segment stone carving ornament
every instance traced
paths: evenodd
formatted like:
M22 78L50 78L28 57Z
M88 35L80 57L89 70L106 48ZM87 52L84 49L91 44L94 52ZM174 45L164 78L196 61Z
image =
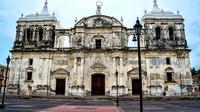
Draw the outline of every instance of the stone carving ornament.
M105 19L99 17L93 20L93 26L96 27L100 27L105 26L103 27L108 26L112 26L112 23L109 21Z

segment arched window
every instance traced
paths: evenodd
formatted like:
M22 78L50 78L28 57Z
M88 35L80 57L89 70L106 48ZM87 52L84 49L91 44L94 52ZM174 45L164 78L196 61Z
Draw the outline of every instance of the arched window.
M78 46L81 46L82 44L82 38L79 38L78 41Z
M40 26L39 31L39 41L42 41L43 39L43 30Z
M23 42L27 41L26 40L25 38L26 34L26 31L24 29L23 33L23 37L21 38L23 38Z
M155 29L156 33L156 40L159 40L161 37L161 29L162 28L158 27Z
M54 44L55 38L55 26L53 26L52 33L52 40ZM52 45L53 45L53 44L52 43Z
M174 70L170 67L169 67L165 69L166 76L165 81L166 82L174 82L174 75L173 77Z
M32 80L32 72L27 72L27 80L30 81Z
M33 81L33 68L32 67L28 67L26 70L26 80L29 81Z
M30 41L31 39L31 35L32 37L31 32L30 28L27 28L27 41Z
M168 30L169 32L169 38L172 42L174 40L173 35L174 37L174 29L171 27L170 26Z
M101 46L102 42L101 43L102 40L101 39L97 39L95 40L96 48L97 49L101 49L102 45Z
M69 37L68 36L64 36L63 38L64 40L63 44L64 43L63 47L66 47L64 48L69 47L70 47Z

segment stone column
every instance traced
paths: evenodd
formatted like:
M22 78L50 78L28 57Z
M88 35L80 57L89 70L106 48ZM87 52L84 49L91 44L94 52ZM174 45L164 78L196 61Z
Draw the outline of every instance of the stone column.
M84 85L84 58L81 58L81 66L80 79L80 85Z
M19 39L18 37L19 41L22 41L23 35L23 27L20 27L19 32Z
M35 33L35 39L38 43L39 39L39 35L38 28L40 27L37 27Z
M74 60L74 70L73 77L73 81L74 83L76 79L74 77L76 76L77 70L76 72L77 68L77 57L75 57Z
M47 96L52 94L50 93L51 91L50 92L51 88L50 90L51 86L51 72L52 74L51 70L52 62L52 57L51 59L49 55L48 64L49 66L47 68L47 75L46 73L47 77Z
M44 70L44 66L45 60L44 58L40 59L41 62L41 64L42 62L39 73L41 75L41 79L38 80L41 80L41 85L42 85L46 82L42 82L45 80L43 74Z
M19 77L18 73L19 73L18 69L18 65L19 61L18 63L18 58L16 58L14 59L14 63L13 70L14 68L14 73L16 73L14 76L14 83L17 84L18 84L18 77Z
M113 80L112 81L114 86L115 84L116 86L116 81L114 80L116 80L115 77L116 73L115 75L116 70L116 59L117 58L113 57L113 72L112 72L114 75L112 75L112 79L115 79Z
M20 41L19 40L20 32L20 28L21 27L17 26L16 31L16 40Z
M119 85L123 85L123 81L122 83L123 79L122 75L123 73L123 59L124 58L120 57L120 63L119 76Z
M47 27L44 27L43 30L43 40L47 40Z
M50 26L47 26L46 29L46 39L49 40L50 40L51 36L51 30Z
M36 40L35 37L35 30L36 32L35 27L33 27L33 32L32 39L33 41Z
M71 40L72 37L68 35L69 39L69 47L73 46L72 45L72 38Z

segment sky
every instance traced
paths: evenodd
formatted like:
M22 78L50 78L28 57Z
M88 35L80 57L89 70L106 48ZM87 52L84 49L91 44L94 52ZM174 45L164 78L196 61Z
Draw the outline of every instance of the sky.
M41 11L44 5L45 0L0 0L0 64L6 64L6 59L9 54L9 50L11 50L15 39L16 26L16 22L23 12L23 15L34 14ZM184 17L185 21L185 27L186 37L188 42L189 48L193 50L190 55L191 59L191 67L200 68L200 0L158 0L158 6L165 11L171 11L175 13L179 10L180 14ZM56 16L60 22L63 28L70 28L74 26L74 21L77 16L78 21L79 20L84 17L90 16L96 14L96 4L97 0L48 0L48 4L49 12L53 14L54 11ZM103 3L102 10L102 14L112 16L119 20L122 15L124 22L125 27L132 27L135 23L137 17L141 18L145 10L151 11L153 6L153 0L101 0Z

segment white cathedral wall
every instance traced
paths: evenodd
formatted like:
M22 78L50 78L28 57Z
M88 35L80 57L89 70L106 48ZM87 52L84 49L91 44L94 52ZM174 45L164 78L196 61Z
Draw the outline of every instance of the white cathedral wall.
M42 53L32 53L28 52L30 53L13 53L12 57L11 70L11 74L9 80L9 84L12 84L16 86L13 91L17 92L18 90L17 84L20 84L19 89L20 87L21 93L22 94L29 94L28 90L28 86L30 86L32 92L38 88L35 88L39 85L43 86L45 85L49 85L47 84L48 78L50 74L51 61L49 57L48 56L47 58L48 54ZM27 71L32 71L32 81L28 81L27 78ZM29 58L32 58L33 60L33 66L29 65Z
M56 82L55 77L51 77L51 72L57 69L62 68L69 72L70 72L70 76L66 78L66 84L65 95L73 94L80 96L86 95L86 90L91 92L91 76L96 73L101 73L105 75L105 92L110 92L110 95L115 95L117 91L112 91L112 86L116 86L116 78L115 73L117 68L119 75L119 86L124 85L126 89L122 90L119 90L119 94L132 94L127 89L132 89L131 80L132 79L128 76L128 72L133 69L138 67L137 52L132 52L126 53L127 60L122 53L94 53L84 54L84 52L76 54L71 55L69 54L65 54L67 60L69 60L69 65L55 65L54 60L51 53L35 53L19 53L17 54L13 53L13 58L11 64L11 74L9 80L9 84L18 84L19 75L20 73L20 89L27 94L28 92L28 85L32 86L32 91L36 90L38 85L49 85L54 91L56 88ZM160 53L150 52L148 53L142 53L142 69L147 72L147 77L143 77L143 91L147 91L155 95L160 95L164 89L166 85L164 82L164 78L166 74L164 72L167 67L173 68L176 76L175 77L176 84L180 85L179 84L180 80L179 79L179 72L183 74L184 83L188 85L192 85L191 78L191 73L190 76L186 77L186 72L190 73L190 67L189 60L186 58L181 61L181 65L180 68L177 64L177 58L175 53ZM151 57L158 57L163 59L170 56L172 65L161 64L158 66L152 66L150 62ZM29 67L28 62L28 58L33 58L33 82L26 82L27 68ZM156 88L147 88L156 81L150 79L152 73L157 73L161 75L161 79L160 79L158 84L162 86L162 88L154 89ZM98 62L99 62L107 68L104 70L92 69L91 66ZM75 85L85 85L85 91L78 90L78 91L70 89L69 87ZM69 58L72 56L86 57L84 61L82 57L81 59L80 67L76 65L75 58ZM118 66L116 66L116 56L122 57L120 61ZM174 95L174 93L168 91L167 95ZM169 85L172 90L175 86L173 85ZM57 54L58 56L62 56L61 54ZM43 93L44 96L48 93ZM17 91L16 87L15 92ZM46 92L46 90L43 91Z

